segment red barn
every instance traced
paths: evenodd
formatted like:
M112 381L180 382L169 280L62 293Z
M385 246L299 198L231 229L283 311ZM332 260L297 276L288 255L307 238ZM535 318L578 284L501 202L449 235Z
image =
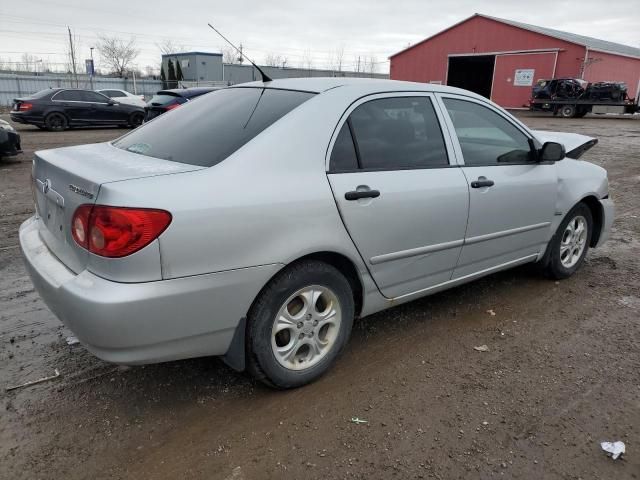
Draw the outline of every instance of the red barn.
M391 56L390 75L392 79L445 84L467 89L478 93L507 108L519 108L527 105L532 86L539 79L566 77L581 78L589 82L602 81L621 81L627 84L629 97L636 97L640 88L640 48L633 47L547 28L492 17L480 14L475 15Z

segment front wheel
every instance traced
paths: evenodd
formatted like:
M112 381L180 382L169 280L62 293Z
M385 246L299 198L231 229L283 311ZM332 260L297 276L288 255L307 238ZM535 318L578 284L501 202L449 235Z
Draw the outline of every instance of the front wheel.
M354 315L354 299L348 280L333 266L317 261L303 261L280 272L261 293L248 315L247 330L247 363L249 372L255 377L270 386L283 389L298 387L316 380L329 369L347 342L351 331Z
M593 226L593 219L589 207L583 203L579 203L568 213L558 228L554 236L549 243L547 252L545 253L544 268L548 276L557 279L564 279L574 274L582 264L587 253L591 241Z

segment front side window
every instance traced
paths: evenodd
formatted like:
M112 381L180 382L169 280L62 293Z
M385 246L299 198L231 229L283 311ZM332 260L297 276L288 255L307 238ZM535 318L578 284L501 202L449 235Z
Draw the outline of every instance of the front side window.
M443 98L444 103L449 113L462 149L465 165L469 166L513 164L532 162L535 158L528 137L513 124L489 108L473 102L449 98Z
M219 163L292 110L315 95L308 92L262 88L251 88L239 87L221 89L206 95L200 99L174 111L169 115L162 115L114 142L114 146L134 153L188 164L208 167ZM167 131L176 133L168 135Z
M392 97L369 101L356 108L349 117L359 156L361 168L367 170L382 170L449 166L443 135L430 98L425 97Z

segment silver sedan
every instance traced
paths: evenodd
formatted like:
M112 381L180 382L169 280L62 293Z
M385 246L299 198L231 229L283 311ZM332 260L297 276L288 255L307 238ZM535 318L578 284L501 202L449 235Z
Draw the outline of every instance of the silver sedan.
M271 386L288 389L308 383L327 371L347 342L354 319L520 264L535 262L553 279L567 278L581 266L588 249L606 241L614 215L605 169L577 159L598 141L582 135L532 131L497 105L468 91L435 85L365 79L319 78L250 83L213 92L110 143L78 146L37 152L32 163L36 213L20 227L20 242L32 280L48 306L94 355L113 363L138 364L217 354L235 369L248 371Z

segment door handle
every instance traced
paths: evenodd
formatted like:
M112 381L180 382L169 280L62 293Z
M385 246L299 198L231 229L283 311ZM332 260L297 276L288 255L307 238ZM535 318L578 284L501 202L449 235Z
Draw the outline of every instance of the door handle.
M345 199L351 201L360 199L365 198L376 198L380 196L380 192L377 190L361 190L359 191L350 191L345 193Z
M476 181L472 181L471 183L471 187L474 188L490 187L494 185L494 181L490 180L483 176L480 176Z

